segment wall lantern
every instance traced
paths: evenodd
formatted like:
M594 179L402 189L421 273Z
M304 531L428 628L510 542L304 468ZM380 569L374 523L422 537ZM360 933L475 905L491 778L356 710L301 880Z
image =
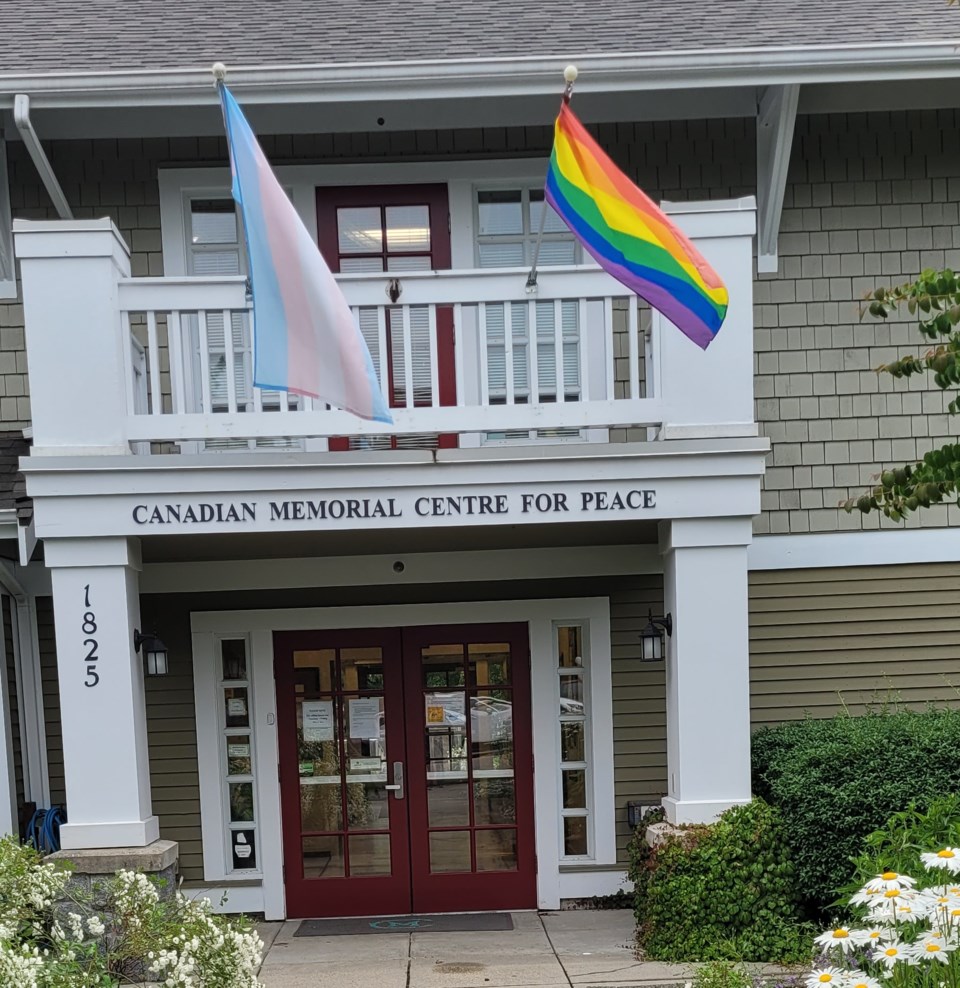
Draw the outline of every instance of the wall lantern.
M139 630L134 630L134 643L135 651L139 653L142 645L146 675L151 676L162 676L168 674L168 649L155 633L141 634Z
M664 630L667 636L672 636L673 624L672 615L668 613L664 618L653 618L652 612L648 610L648 622L640 634L642 647L641 652L641 661L659 661L664 659L666 653L664 637Z

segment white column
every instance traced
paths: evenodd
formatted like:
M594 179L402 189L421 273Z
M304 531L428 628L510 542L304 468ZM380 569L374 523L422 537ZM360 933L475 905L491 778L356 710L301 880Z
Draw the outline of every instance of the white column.
M158 820L152 813L148 757L142 657L134 651L134 630L140 628L138 581L140 558L138 539L105 538L97 539L47 539L44 554L52 576L68 820L60 831L63 849L126 847L146 846L159 838Z
M696 245L726 285L730 301L723 326L705 352L655 312L653 316L654 346L659 358L659 390L663 419L662 436L667 439L757 436L754 412L753 355L753 236L756 226L755 199L749 196L738 200L662 204L663 208Z
M667 667L667 742L668 794L663 801L668 820L677 823L709 822L725 809L751 800L747 553L751 535L750 518L679 520L663 523L660 540L664 561L664 607L673 619L673 634L668 640Z
M3 615L0 611L0 835L18 834L19 826L17 811L17 804L10 692L9 691L7 657L5 653L5 637L3 633ZM0 608L8 608L12 601L5 595L0 595Z
M34 455L46 453L130 453L125 437L127 387L123 348L131 346L129 335L124 338L119 302L119 282L130 275L129 250L110 219L73 221L14 221L15 244L21 271L27 356L29 364Z

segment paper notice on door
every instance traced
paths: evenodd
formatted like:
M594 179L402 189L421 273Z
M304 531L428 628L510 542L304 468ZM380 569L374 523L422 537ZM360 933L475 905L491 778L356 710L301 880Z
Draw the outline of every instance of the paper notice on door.
M227 698L227 715L231 717L239 717L246 716L247 712L246 701L244 698L231 698Z
M433 693L425 695L426 726L465 726L465 693Z
M381 721L380 698L351 698L348 702L349 726L349 737L352 739L379 740L381 735L380 721Z
M333 700L321 700L319 701L303 701L302 706L302 720L303 738L305 742L322 742L334 740L335 734L334 725Z
M228 756L232 758L248 758L250 755L250 744L243 744L235 743L233 744L228 744Z

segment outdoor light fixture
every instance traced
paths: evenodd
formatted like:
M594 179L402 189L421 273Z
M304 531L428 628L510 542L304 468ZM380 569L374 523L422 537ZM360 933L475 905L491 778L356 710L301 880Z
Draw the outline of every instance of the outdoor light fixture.
M648 610L648 623L640 633L642 649L641 654L641 661L659 661L665 657L665 651L664 630L667 636L672 636L673 623L672 616L668 613L664 618L653 618L652 612Z
M168 649L155 633L141 634L140 630L134 630L134 643L135 651L139 653L142 645L146 674L149 676L160 676L168 674Z

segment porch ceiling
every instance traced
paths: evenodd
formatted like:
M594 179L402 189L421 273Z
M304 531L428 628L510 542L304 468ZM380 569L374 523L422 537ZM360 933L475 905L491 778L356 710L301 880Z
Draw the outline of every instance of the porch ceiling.
M144 563L323 557L397 554L399 560L404 553L445 552L453 554L462 551L577 546L612 546L657 543L657 525L656 521L625 521L618 522L554 524L537 526L515 525L462 528L295 533L291 532L211 535L145 536L141 542ZM451 558L451 568L456 566L455 558Z

